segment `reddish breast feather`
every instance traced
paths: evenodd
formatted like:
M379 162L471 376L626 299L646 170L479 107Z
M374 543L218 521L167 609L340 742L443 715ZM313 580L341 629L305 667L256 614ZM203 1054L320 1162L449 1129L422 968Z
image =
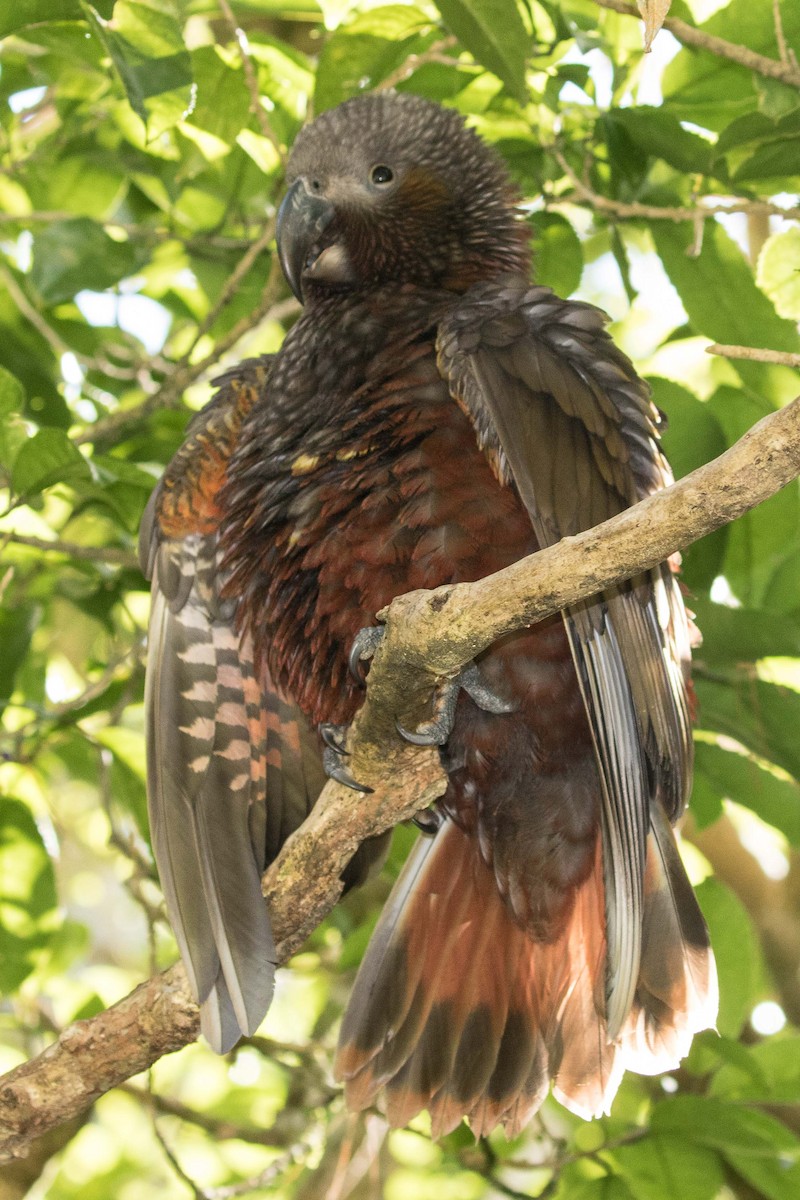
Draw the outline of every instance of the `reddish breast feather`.
M275 477L252 486L245 506L251 538L245 535L229 554L230 589L243 596L246 624L272 675L313 722L349 723L364 697L348 670L346 657L355 634L399 593L482 578L539 549L529 518L514 487L500 484L466 415L454 401L438 371L432 339L424 337L405 345L400 369L386 369L347 399L334 424L319 426L270 464ZM597 827L598 781L588 728L563 623L558 617L528 632L505 639L485 653L480 665L488 684L515 708L511 716L483 713L464 693L459 700L456 726L442 757L451 781L442 805L461 827L478 837L482 855L517 921L540 938L554 937L593 861Z

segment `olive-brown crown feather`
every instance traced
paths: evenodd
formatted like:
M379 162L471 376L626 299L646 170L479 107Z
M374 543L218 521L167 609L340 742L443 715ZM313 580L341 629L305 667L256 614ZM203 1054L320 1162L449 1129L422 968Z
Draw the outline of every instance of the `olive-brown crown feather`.
M474 283L505 272L528 271L527 235L516 206L517 197L501 159L464 121L458 112L409 93L384 92L356 97L320 115L298 135L289 160L287 175L290 183L301 180L306 193L331 207L333 215L314 251L335 246L336 284L371 286L390 281L464 291ZM319 269L320 285L325 287L325 270Z

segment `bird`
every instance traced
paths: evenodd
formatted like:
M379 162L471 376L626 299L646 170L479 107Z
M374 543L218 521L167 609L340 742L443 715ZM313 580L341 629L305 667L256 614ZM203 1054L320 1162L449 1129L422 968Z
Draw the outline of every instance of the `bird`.
M167 907L209 1044L221 1053L257 1028L270 1003L277 956L259 877L332 776L357 789L343 753L346 730L361 705L378 612L400 593L478 579L604 521L672 482L659 442L662 419L647 386L606 331L607 316L587 303L559 297L532 278L529 229L504 161L455 110L406 91L358 94L303 127L289 157L275 240L283 272L303 308L277 353L245 361L219 377L212 402L197 415L146 508L140 542L143 569L153 583L146 690L149 803L153 844ZM466 1119L479 1136L501 1124L511 1136L523 1128L549 1093L585 1119L607 1112L626 1069L650 1074L675 1068L698 1031L714 1025L719 1000L713 951L672 831L691 788L693 700L689 669L693 630L673 559L491 645L459 674L436 685L430 719L397 735L437 747L447 783L391 892L361 964L342 1023L335 1067L351 1109L379 1104L394 1127L427 1110L437 1138ZM364 843L344 876L357 885L382 857L386 839Z

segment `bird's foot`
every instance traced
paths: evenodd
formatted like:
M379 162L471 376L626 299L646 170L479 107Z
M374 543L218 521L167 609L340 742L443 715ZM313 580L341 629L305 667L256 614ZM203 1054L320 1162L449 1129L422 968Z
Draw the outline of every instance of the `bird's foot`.
M348 726L324 722L317 727L324 746L322 758L324 771L327 777L334 780L351 789L364 794L371 794L373 789L356 781L345 767L343 759L350 756L345 747Z
M353 641L348 658L349 669L351 674L361 686L365 686L365 673L361 665L363 661L372 657L383 639L386 630L381 626L368 626L361 629L356 635Z
M516 706L496 694L484 680L476 663L471 662L454 678L440 682L434 691L433 712L431 719L418 726L415 730L408 730L397 721L396 726L401 736L411 744L422 746L444 745L452 732L459 691L463 689L482 711L498 714L513 712Z

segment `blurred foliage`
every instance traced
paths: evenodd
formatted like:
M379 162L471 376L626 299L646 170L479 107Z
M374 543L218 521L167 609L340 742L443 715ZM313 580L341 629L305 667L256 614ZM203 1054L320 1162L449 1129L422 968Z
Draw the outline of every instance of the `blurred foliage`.
M305 117L365 88L395 85L460 109L505 157L528 207L539 281L602 304L671 421L664 444L679 476L721 452L759 418L795 395L798 377L787 368L705 356L707 339L797 352L799 230L757 202L790 205L800 182L800 92L725 56L683 48L665 32L645 57L638 22L583 0L454 0L386 5L363 0L18 0L0 12L0 547L0 737L0 1069L43 1049L57 1030L126 994L146 972L175 958L147 843L142 724L143 650L148 598L135 558L136 529L150 489L209 391L217 363L276 348L297 310L272 269L271 223L281 191L283 155ZM412 838L400 829L386 875L343 903L279 978L276 1001L260 1035L220 1060L198 1044L157 1064L151 1077L103 1097L87 1120L33 1147L28 1161L1 1175L0 1196L56 1200L241 1195L457 1200L545 1195L560 1200L792 1200L800 1189L800 931L800 665L800 498L796 484L684 555L684 578L706 640L697 653L698 753L693 832L688 858L714 937L723 991L718 1036L702 1034L684 1066L666 1079L626 1078L609 1117L587 1126L552 1102L513 1145L497 1134L476 1144L465 1127L433 1145L424 1118L388 1137L379 1117L348 1118L328 1072L338 1016L379 906ZM762 0L675 0L673 13L777 60L800 42L800 5ZM735 201L742 212L703 219L660 219L654 211ZM714 855L722 826L736 831Z

